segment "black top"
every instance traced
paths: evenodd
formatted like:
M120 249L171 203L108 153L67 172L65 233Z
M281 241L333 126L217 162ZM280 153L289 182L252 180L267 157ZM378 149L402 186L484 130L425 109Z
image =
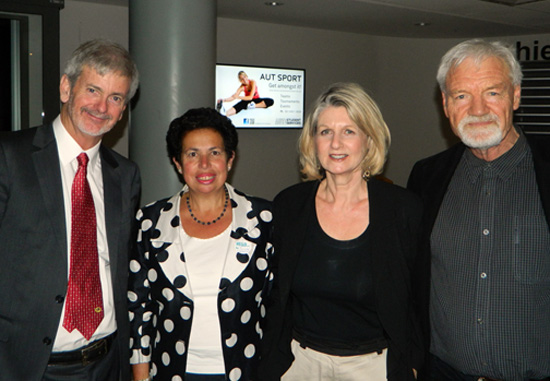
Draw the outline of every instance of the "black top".
M387 342L387 380L392 381L414 380L412 369L421 365L423 353L412 308L410 273L416 255L417 236L421 215L421 201L413 194L397 186L372 179L367 184L369 192L370 210L367 245L367 251L371 257L376 313L383 328ZM308 227L314 212L314 201L319 182L313 181L295 185L283 191L275 198L273 211L275 260L272 268L275 276L272 291L267 305L266 326L263 337L258 379L265 381L278 381L290 366L294 358L290 346L295 331L294 326L293 296L291 292L296 268L303 252Z
M313 214L310 220L302 253L298 262L292 286L294 318L294 329L307 338L334 348L352 348L383 337L383 331L375 307L375 300L371 258L367 246L369 228L356 238L343 241L332 238L323 231L315 214ZM353 354L366 353L358 348Z

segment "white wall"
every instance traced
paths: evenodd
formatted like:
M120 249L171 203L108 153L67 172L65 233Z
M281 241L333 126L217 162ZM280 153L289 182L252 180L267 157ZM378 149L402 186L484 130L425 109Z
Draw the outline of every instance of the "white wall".
M310 105L326 86L336 81L351 81L360 83L379 104L392 134L392 145L385 175L397 184L405 185L412 166L419 159L443 150L456 141L441 110L441 100L435 77L440 57L460 39L415 39L366 36L357 34L219 18L217 32L217 62L224 63L304 68L306 72L306 104ZM238 158L231 180L236 187L246 192L270 199L285 187L299 181L298 162L296 143L300 130L239 130L240 140ZM126 8L67 0L61 14L61 55L62 63L79 43L95 37L108 37L127 46L128 35L128 16ZM512 43L520 40L528 45L538 39L539 46L550 45L550 35L503 38ZM127 155L127 129L123 127L114 132L116 144L114 148Z

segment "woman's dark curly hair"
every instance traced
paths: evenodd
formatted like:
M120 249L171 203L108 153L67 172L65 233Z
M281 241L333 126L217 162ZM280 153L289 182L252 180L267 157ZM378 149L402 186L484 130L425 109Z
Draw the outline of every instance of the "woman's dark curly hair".
M166 137L168 155L171 162L174 158L177 162L181 162L182 147L183 139L188 132L198 129L208 128L218 132L222 137L224 144L224 148L228 158L232 157L236 151L238 143L238 135L236 129L230 119L211 108L197 108L189 110L181 116L174 119L170 124Z

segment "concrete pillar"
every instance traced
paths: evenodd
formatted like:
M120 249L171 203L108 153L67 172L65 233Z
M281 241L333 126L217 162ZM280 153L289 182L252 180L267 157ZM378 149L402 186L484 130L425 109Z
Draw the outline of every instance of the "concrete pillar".
M129 0L130 52L137 64L140 75L140 88L133 102L129 132L130 138L129 157L140 166L143 184L142 204L173 195L182 186L167 156L165 138L170 121L191 108L208 106L213 107L215 103L216 23L216 0Z

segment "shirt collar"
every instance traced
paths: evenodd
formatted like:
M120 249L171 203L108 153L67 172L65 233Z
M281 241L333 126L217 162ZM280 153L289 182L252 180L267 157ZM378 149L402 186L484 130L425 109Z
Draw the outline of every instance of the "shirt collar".
M485 171L491 175L506 180L513 174L514 170L524 158L529 149L527 143L524 133L521 129L515 128L519 135L519 137L511 149L506 152L495 160L488 162L477 157L472 153L470 149L466 149L463 156L463 160L465 161L467 175L470 182L475 183L482 174Z
M93 147L87 150L83 150L80 146L68 132L62 123L60 115L53 121L53 129L57 144L60 161L63 166L70 164L80 153L84 152L88 155L90 164L94 167L96 165L99 157L100 142Z

